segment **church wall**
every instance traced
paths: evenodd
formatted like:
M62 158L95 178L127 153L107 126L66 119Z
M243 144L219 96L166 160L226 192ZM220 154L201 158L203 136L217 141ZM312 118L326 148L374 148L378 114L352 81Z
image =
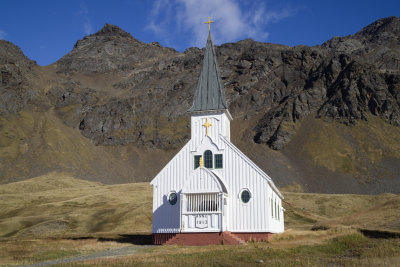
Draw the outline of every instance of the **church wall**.
M269 224L273 229L277 229L277 232L283 232L284 230L284 213L282 207L282 201L280 197L270 188L269 188L268 209ZM279 217L276 213L275 204L279 207L278 213L279 211Z
M190 146L190 140L161 171L153 180L151 183L153 187L153 233L170 233L179 232L180 228L180 214L181 198L180 193L185 181L190 175L193 169L193 159L189 150ZM178 202L174 205L170 205L167 198L169 194L173 189L178 195Z
M170 233L179 232L180 228L180 212L181 198L180 193L183 187L193 173L194 167L194 155L201 155L206 149L210 149L214 154L219 153L223 154L223 169L212 169L224 182L228 190L229 197L227 211L227 230L234 232L270 232L274 233L283 231L283 211L280 211L280 219L279 221L271 216L271 200L278 202L280 207L282 207L280 198L270 184L270 178L263 172L232 144L224 138L211 139L210 137L205 136L205 127L199 124L199 129L203 131L204 137L195 139L201 140L196 147L197 151L192 151L193 145L193 139L186 145L182 149L164 168L155 178L152 182L154 186L153 213L153 233ZM168 202L167 197L171 190L175 190L179 196L178 203L172 207ZM251 200L246 205L241 201L240 196L241 190L248 188L251 193ZM211 129L219 123L214 121ZM216 143L219 143L222 148L218 149ZM204 121L204 123L207 116L203 116ZM227 115L221 114L222 117ZM207 117L211 120L211 116Z
M280 222L273 221L270 215L269 198L273 195L280 200L277 194L272 190L264 173L253 167L250 160L242 154L237 152L238 150L232 144L226 146L225 152L226 162L223 176L229 190L230 201L228 230L234 232L249 232L253 231L260 232L279 232L283 231L283 220ZM240 194L243 189L248 189L251 193L251 199L247 204L243 203L240 198Z

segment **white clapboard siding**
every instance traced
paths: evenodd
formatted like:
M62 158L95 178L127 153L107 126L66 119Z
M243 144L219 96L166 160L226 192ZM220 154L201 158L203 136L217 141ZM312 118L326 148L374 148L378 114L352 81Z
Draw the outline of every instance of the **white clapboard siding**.
M228 226L231 232L272 232L274 233L283 231L283 219L280 223L282 227L276 222L270 220L269 215L268 198L270 193L281 199L282 195L272 182L271 178L260 169L237 148L225 138L221 137L226 144L225 155L227 164L223 178L230 189L229 195L233 204L228 207L229 211L229 221ZM251 193L251 198L249 202L245 204L240 200L240 194L243 189L248 189Z
M209 136L211 140L213 140L219 149L223 149L224 145L218 135L224 135L229 141L230 137L230 121L227 115L223 112L219 112L211 115L209 114L197 114L191 116L191 137L192 135L191 151L196 151L201 144L201 142L206 135L206 128L203 126L207 119L212 125L209 129Z
M195 170L194 170L192 175L187 179L184 186L182 190L183 193L191 193L214 192L218 192L222 193L224 191L223 189L223 185L221 185L221 181L219 181L215 174L214 174L209 170L205 168L200 168L200 167Z
M193 159L189 150L190 144L190 140L174 157L159 173L151 182L154 188L153 195L153 233L168 233L179 232L180 228L180 211L181 201L180 192L184 182L185 177L189 177L193 168ZM178 193L178 202L174 205L170 205L167 198L171 191ZM186 166L192 166L191 168L185 167Z
M230 118L223 112L216 113L192 115L192 138L180 151L160 172L151 183L154 187L153 200L153 233L216 231L227 230L233 232L267 232L276 233L284 231L284 215L282 205L283 197L273 182L271 178L229 141L230 135ZM223 192L228 204L224 218L221 212L210 212L206 214L185 214L188 194L208 194L210 193L219 193L221 203ZM223 169L194 168L194 155L203 155L206 150L223 155ZM249 190L251 194L251 200L246 204L241 201L240 194L243 189ZM178 195L178 202L172 206L168 201L168 195L175 191ZM207 118L212 125L209 130L210 136L206 136L206 129L203 125ZM207 222L207 227L199 229L195 224L196 217L199 222Z

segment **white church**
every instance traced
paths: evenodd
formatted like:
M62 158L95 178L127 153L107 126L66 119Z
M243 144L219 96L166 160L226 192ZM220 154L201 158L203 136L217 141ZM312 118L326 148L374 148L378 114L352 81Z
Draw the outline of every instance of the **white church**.
M216 56L210 30L209 32L203 62L192 106L189 111L191 115L191 139L156 176L151 182L153 189L153 219L152 232L154 244L175 244L196 245L219 244L241 244L250 240L266 240L274 233L284 232L284 210L282 206L283 197L270 177L230 142L230 124L232 117L228 109L222 84L220 78Z

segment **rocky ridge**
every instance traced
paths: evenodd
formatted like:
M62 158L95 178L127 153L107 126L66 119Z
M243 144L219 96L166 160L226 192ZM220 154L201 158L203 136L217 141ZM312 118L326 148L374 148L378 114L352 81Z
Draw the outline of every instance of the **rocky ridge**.
M232 112L236 114L268 111L256 125L254 139L257 143L265 143L275 149L282 149L296 131L293 124L312 113L353 124L358 119L367 119L369 113L380 116L393 125L399 125L398 78L399 66L397 61L400 56L397 47L393 47L398 41L398 19L393 17L377 21L355 35L342 38L333 38L321 46L309 47L302 46L294 48L245 40L234 44L227 44L217 47L222 77ZM180 120L190 106L192 94L203 53L200 49L189 49L183 55L167 49L141 43L122 30L107 24L102 30L77 42L72 52L57 62L57 71L70 73L76 71L87 73L108 71L122 73L130 71L129 77L116 82L111 86L125 91L125 96L132 105L122 103L124 109L131 109L139 114L132 115L129 119L120 117L123 122L118 129L127 129L136 128L136 136L130 136L129 140L134 141L141 135L141 143L150 143L160 148L175 148L180 145L171 140L165 142L168 136L149 134L139 128L163 128L165 124L153 121L163 117L173 123ZM102 117L97 106L80 123L85 136L92 138L98 143L113 144L127 142L112 136L113 127L103 127L101 133L95 129L101 129L100 124L115 125L112 119L100 121L92 119ZM140 117L143 103L152 108L143 113L156 115L152 121L134 123L134 117ZM162 107L155 104L157 98L166 99L170 105ZM111 47L117 47L120 52L104 54ZM392 61L382 60L382 50ZM376 61L364 59L368 52L368 58L376 54L381 55L373 57ZM187 140L189 135L181 133L181 139ZM126 59L132 66L118 62ZM379 35L374 33L383 28L385 32ZM113 104L105 109L111 110ZM90 62L96 62L91 68ZM173 94L178 89L179 95ZM127 50L125 46L134 47ZM161 58L162 51L166 51ZM96 70L100 67L106 69Z
M137 148L170 151L178 149L190 138L189 119L187 112L191 104L204 50L189 47L183 54L172 49L162 47L157 43L145 44L133 38L130 34L111 24L106 24L101 30L78 41L71 52L50 66L40 67L25 57L20 50L8 42L0 41L1 99L0 111L4 114L14 113L34 107L40 110L53 109L61 121L68 126L79 131L96 145L115 146L132 144ZM290 47L281 45L256 42L250 39L215 47L230 111L235 119L246 122L247 128L236 139L244 144L254 142L285 153L285 147L291 142L303 121L312 118L321 118L326 121L339 122L350 126L377 117L396 127L400 126L400 44L399 39L400 19L394 16L376 21L355 34L344 37L335 37L320 46L307 47L303 46ZM301 176L301 173L290 173L294 176Z

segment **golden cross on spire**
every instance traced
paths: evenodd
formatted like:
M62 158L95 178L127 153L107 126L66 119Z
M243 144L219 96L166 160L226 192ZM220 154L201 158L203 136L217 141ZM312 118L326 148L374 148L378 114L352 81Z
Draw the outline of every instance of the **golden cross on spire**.
M210 31L210 27L211 23L215 23L214 22L213 20L212 22L208 16L208 21L203 23L208 24L209 28L209 32Z
M209 127L213 125L210 123L208 118L206 118L206 122L201 126L205 126L206 128L206 135L209 136Z

